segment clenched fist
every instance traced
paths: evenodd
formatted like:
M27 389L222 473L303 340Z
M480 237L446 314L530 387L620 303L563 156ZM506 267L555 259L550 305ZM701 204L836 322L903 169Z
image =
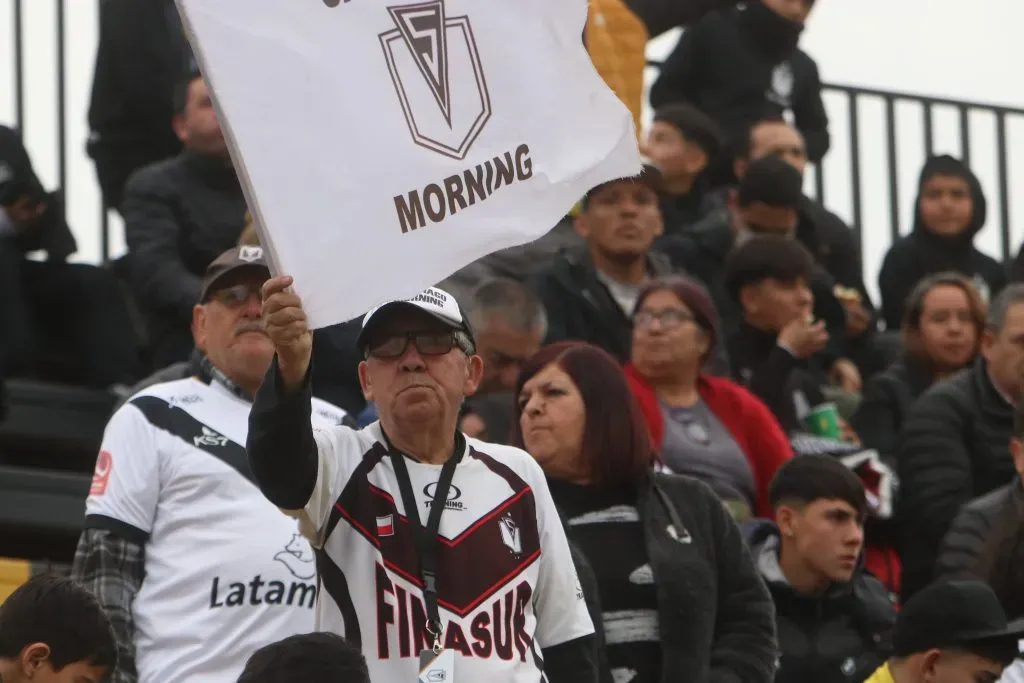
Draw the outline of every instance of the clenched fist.
M274 344L278 359L279 369L287 391L291 391L301 385L310 366L312 350L312 333L307 324L307 319L299 296L289 289L293 283L292 276L277 276L266 281L263 286L262 316L266 333Z

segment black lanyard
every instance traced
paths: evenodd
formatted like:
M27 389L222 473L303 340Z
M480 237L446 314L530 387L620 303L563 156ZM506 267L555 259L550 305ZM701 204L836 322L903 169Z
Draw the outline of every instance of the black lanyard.
M423 585L423 594L427 617L426 630L433 638L432 648L436 654L441 650L442 625L440 620L436 579L436 560L440 519L446 503L456 467L463 457L464 440L460 434L456 434L454 453L443 465L432 499L426 527L421 524L417 505L404 455L393 448L385 435L408 522L413 534L419 558L420 577Z

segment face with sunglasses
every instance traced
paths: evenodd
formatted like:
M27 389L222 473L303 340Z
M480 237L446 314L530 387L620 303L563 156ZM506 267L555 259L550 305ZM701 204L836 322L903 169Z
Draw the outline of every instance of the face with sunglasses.
M237 384L252 391L258 388L270 364L274 351L273 344L264 332L261 315L261 288L268 274L258 271L227 274L210 293L205 302L195 306L193 313L193 333L197 348L204 352L213 364Z
M476 391L482 376L483 364L479 356L474 354L467 336L423 312L412 308L396 308L375 324L364 351L365 360L359 365L359 375L365 397L376 403L383 422L387 419L409 423L427 423L438 420L451 421L454 427L463 399Z

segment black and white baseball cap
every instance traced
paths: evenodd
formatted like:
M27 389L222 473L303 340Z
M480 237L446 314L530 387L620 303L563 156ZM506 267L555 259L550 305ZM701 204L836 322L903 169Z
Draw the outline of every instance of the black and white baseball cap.
M391 314L403 310L420 310L455 330L464 332L475 346L473 335L461 307L454 296L436 287L429 287L412 298L386 302L372 309L365 314L357 341L358 347L364 350L374 326Z

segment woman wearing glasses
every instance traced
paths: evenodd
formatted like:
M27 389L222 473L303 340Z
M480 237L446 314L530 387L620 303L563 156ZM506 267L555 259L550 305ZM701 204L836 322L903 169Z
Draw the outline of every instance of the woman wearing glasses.
M617 362L605 352L586 343L567 342L546 346L525 364L518 379L513 443L531 453L545 472L553 498L565 521L568 536L589 565L578 569L581 576L593 576L597 585L596 629L606 644L601 680L639 683L728 681L738 683L771 683L777 654L773 605L733 519L709 487L692 478L652 471L654 456L646 425Z
M626 376L641 408L663 465L671 471L703 480L726 502L737 521L771 516L767 489L777 469L792 456L789 441L769 409L753 394L730 380L705 374L702 369L716 340L717 313L704 287L689 278L671 277L652 280L639 294L634 312L631 362L626 365Z

